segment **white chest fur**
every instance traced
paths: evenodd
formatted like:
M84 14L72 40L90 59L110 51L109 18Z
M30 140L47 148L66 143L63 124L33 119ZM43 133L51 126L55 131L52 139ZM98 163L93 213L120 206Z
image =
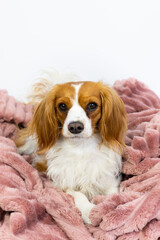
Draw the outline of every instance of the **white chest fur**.
M99 135L95 135L87 139L81 138L70 139L64 138L60 138L56 144L47 154L48 175L53 181L54 185L65 191L69 189L82 192L90 199L95 195L106 195L113 192L116 192L120 181L119 173L121 169L121 156L115 152L111 149L103 145L104 144L99 145L101 141Z

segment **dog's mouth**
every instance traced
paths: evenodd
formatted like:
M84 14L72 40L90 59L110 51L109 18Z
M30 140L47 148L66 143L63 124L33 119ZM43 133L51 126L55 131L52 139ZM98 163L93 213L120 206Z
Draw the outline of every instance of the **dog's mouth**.
M75 136L70 136L67 138L72 139L83 139L85 137L83 137L79 135L80 136L77 135Z
M71 141L75 141L84 140L89 138L92 136L87 136L78 135L74 136L69 136L65 138L68 139Z

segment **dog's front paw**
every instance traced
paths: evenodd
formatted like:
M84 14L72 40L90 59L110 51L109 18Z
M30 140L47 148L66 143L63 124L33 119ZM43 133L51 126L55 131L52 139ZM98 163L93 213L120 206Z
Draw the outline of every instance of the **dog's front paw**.
M95 205L91 203L80 213L82 214L82 218L84 222L84 223L89 224L91 224L91 221L89 217L91 212L91 211Z
M77 208L78 208L81 213L82 218L84 222L84 223L89 224L91 224L90 215L91 210L92 210L95 205L93 203L89 202L89 201L86 196L82 193L81 192L68 189L66 192L74 197L75 204Z

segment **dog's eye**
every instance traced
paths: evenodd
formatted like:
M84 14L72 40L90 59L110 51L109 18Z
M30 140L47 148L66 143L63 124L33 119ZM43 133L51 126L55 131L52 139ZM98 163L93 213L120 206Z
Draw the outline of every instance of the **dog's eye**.
M66 104L64 103L60 103L59 106L58 106L61 112L66 112L68 110Z
M87 111L94 111L98 106L96 103L92 102L93 103L89 103L87 106Z

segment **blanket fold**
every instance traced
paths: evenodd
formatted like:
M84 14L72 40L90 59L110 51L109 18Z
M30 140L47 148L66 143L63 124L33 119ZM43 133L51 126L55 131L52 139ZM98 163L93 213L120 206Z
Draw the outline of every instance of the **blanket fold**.
M33 107L30 105L26 105L9 96L6 90L0 90L0 240L65 240L69 239L74 240L89 240L93 239L102 240L158 240L160 237L160 101L159 97L142 83L135 79L130 79L115 82L114 88L123 100L125 104L128 118L128 131L125 140L127 146L124 153L122 170L124 178L120 186L120 193L107 196L94 196L94 202L96 205L92 210L90 217L93 225L85 225L82 220L80 213L75 206L73 198L69 195L54 187L51 181L47 179L45 175L40 173L30 165L30 156L23 157L18 154L15 144L13 141L17 133L17 125L26 126L32 117Z

